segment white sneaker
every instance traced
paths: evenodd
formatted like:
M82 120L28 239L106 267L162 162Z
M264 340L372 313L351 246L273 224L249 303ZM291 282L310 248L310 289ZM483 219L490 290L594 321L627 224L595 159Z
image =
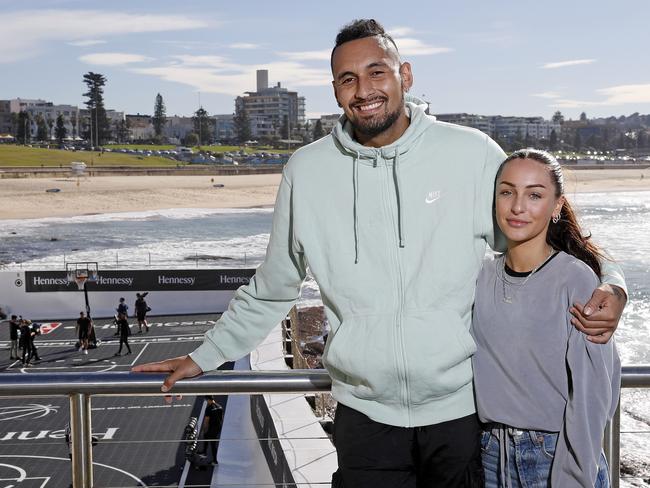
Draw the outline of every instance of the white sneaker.
M86 350L85 348L83 352L86 356L88 353L87 348Z

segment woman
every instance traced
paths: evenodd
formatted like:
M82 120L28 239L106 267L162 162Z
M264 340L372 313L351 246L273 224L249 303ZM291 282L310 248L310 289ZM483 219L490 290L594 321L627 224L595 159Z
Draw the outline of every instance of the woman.
M472 330L478 349L473 360L478 414L485 424L482 436L483 462L487 487L609 487L606 462L601 451L601 439L606 422L614 413L619 396L620 363L613 341L603 345L592 343L571 325L568 309L574 302L585 303L599 282L601 252L581 231L572 208L565 199L562 169L553 156L541 150L525 149L514 153L505 160L497 174L495 193L496 220L507 240L507 252L486 264L478 278Z
M115 356L120 356L121 354L123 344L125 345L127 350L126 354L128 355L132 353L130 346L128 342L128 338L131 334L131 332L129 324L125 314L119 314L116 320L117 329L120 336L119 345L119 349Z

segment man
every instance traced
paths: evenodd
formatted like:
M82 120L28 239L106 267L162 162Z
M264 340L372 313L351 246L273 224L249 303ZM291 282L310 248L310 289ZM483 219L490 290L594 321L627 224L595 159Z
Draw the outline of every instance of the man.
M136 317L138 322L139 332L137 333L142 333L142 328L144 325L145 332L149 332L148 322L147 324L146 315L150 309L145 299L148 293L147 291L143 293L136 293L135 310Z
M10 359L12 360L19 359L18 352L18 341L20 328L20 324L16 315L12 315L9 323L10 331L10 344L11 342L10 351Z
M119 302L117 307L116 310L118 314L119 315L123 315L125 319L126 318L128 317L128 306L125 302L125 298L121 297L120 299L119 297Z
M220 436L223 423L223 409L221 405L215 401L213 395L207 395L205 398L207 403L204 416L204 420L201 431L204 439L201 452L207 456L208 452L208 447L210 447L212 458L211 465L218 465L217 454L219 442L218 440Z
M117 315L115 320L117 329L114 335L116 336L120 335L118 320L121 318L128 318L128 306L125 302L125 298L120 296L118 305L116 309Z
M79 342L79 351L86 355L88 354L89 340L91 334L92 322L90 318L85 316L85 312L80 312L80 317L77 321L77 326L76 326Z
M35 340L37 335L40 335L40 324L34 323L28 319L27 322L31 330L30 335L30 357L32 361L40 361L41 359L38 354L38 350L37 349Z
M22 354L21 355L21 361L23 366L31 366L32 354L32 347L33 335L34 333L31 326L31 321L22 319L19 320L20 328L20 338L19 340Z
M273 227L265 261L247 286L239 289L229 307L198 349L188 356L136 367L134 371L170 371L161 389L168 392L175 381L211 370L228 360L237 359L255 347L295 303L308 266L319 285L331 331L323 360L332 380L332 394L338 402L334 430L339 466L333 486L360 487L482 487L478 422L475 414L470 357L476 349L469 332L475 282L488 242L494 249L499 247L492 215L494 177L506 154L488 137L475 130L438 122L424 112L426 107L405 98L414 80L410 64L401 60L394 42L374 20L358 20L340 30L331 58L334 94L344 114L331 134L294 153L284 170L275 207ZM585 307L576 303L577 327L591 326L598 342L610 338L625 305L624 290L604 284ZM613 275L607 281L625 287L621 275Z

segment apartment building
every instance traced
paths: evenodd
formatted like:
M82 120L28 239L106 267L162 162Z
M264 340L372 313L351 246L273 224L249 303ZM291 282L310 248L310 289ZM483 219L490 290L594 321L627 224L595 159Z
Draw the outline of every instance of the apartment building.
M0 100L0 135L12 134L12 128L13 130L12 121L12 116L10 108L10 100Z
M150 115L143 115L139 114L127 114L125 117L129 130L129 139L133 141L149 140L155 136L155 132Z
M227 142L232 141L236 138L234 120L234 114L219 114L211 116L214 121L215 132L214 135L215 140L221 142Z
M268 70L257 70L257 90L253 92L246 92L244 96L236 97L236 111L245 110L251 122L251 134L253 138L274 137L279 135L286 121L292 130L305 123L305 98L300 96L295 92L282 87L280 83L272 87L268 87Z
M11 117L10 113L18 113L22 111L29 113L31 122L30 126L30 130L32 137L36 137L37 129L36 119L39 115L45 122L49 120L55 122L59 115L62 115L68 136L78 135L79 131L80 109L76 106L65 104L55 104L51 102L39 99L27 99L17 98L15 99L0 101L0 132L5 132L1 127L5 125L7 117L10 123ZM7 116L5 111L8 105L9 115ZM12 129L9 128L8 132Z
M497 135L508 140L519 137L523 138L527 135L533 139L549 139L552 131L555 131L558 136L560 135L561 124L546 120L541 117L491 116L487 116L463 113L452 113L450 114L436 114L436 118L441 121L475 128L493 137Z

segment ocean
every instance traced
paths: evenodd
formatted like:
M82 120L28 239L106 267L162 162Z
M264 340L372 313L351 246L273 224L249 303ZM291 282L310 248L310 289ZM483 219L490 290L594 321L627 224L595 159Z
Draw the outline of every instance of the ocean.
M0 221L0 269L63 269L66 261L98 261L100 269L131 268L254 267L262 262L269 236L273 209L236 210L172 209L171 210L91 215L69 218L54 218ZM585 229L591 232L595 242L604 248L623 268L629 288L629 299L623 319L616 334L616 338L623 365L650 364L650 192L578 193L570 197ZM625 390L622 399L622 472L629 477L621 486L650 486L650 466L650 390ZM302 302L310 304L319 303L318 286L308 279L303 287Z

